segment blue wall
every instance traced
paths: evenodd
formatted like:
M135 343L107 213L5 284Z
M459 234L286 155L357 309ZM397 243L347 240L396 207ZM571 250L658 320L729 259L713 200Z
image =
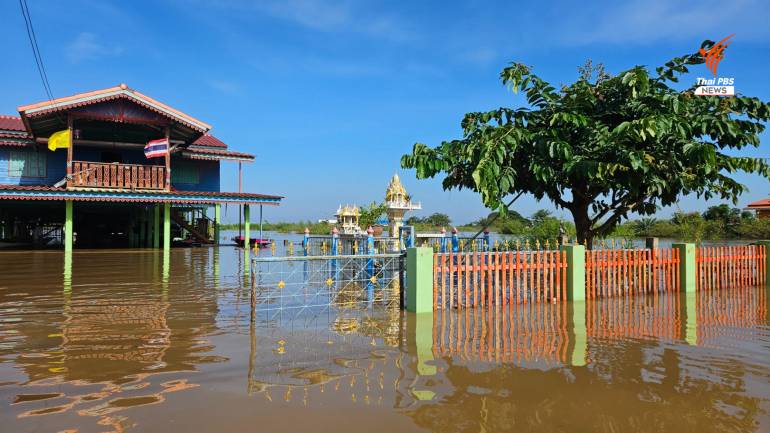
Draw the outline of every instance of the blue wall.
M25 185L52 185L66 177L66 149L59 149L53 153L43 146L37 152L43 153L46 157L45 177L29 177L11 176L10 169L10 152L35 152L34 148L30 149L7 147L0 147L0 184ZM189 169L197 170L198 183L184 183L172 182L172 187L178 190L187 191L201 191L220 192L220 161L206 161L172 158L171 165L173 175L175 166L183 165ZM100 162L103 151L113 151L119 155L123 163L149 165L164 165L164 158L146 159L142 150L119 150L75 147L73 156L75 160Z
M177 190L184 191L195 191L220 192L220 165L219 161L207 161L172 158L171 164L172 174L172 187ZM187 167L195 167L198 171L198 183L182 183L173 181L174 167L178 167L183 164Z
M37 151L46 154L46 168L44 177L25 177L13 176L9 173L11 152L35 152L35 150L15 147L0 147L0 184L25 185L51 185L63 179L66 174L66 150L62 149L52 152L47 149L42 147Z

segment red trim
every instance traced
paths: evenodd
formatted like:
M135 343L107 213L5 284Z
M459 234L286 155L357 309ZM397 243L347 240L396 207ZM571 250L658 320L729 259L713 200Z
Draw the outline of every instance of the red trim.
M286 198L283 196L272 195L253 193L223 192L199 191L182 191L178 190L164 191L157 191L153 190L148 194L159 195L189 195L214 196L250 199L252 198L257 199L281 199ZM64 192L68 190L64 188L57 188L52 186L38 185L22 185L0 184L0 194L3 190L26 191L55 191ZM129 191L132 193L137 193L137 191Z

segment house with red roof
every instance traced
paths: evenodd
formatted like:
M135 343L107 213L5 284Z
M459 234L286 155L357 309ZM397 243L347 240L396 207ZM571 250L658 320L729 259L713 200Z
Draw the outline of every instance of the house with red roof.
M0 242L24 245L62 244L65 248L111 246L170 248L173 239L180 243L201 244L219 242L221 205L236 205L243 210L248 238L249 205L279 205L283 196L247 192L227 192L220 189L221 162L235 162L240 164L254 162L254 155L233 150L209 132L212 126L122 84L114 87L26 105L18 106L18 115L0 115ZM63 148L58 137L67 137ZM147 149L161 149L154 153Z

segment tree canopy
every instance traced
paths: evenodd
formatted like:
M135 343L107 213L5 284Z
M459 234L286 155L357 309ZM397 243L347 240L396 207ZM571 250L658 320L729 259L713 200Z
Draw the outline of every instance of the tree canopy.
M467 113L462 121L463 138L441 142L435 149L418 142L411 153L401 157L403 168L414 168L418 178L429 178L443 173L443 189L468 188L479 193L484 206L505 213L507 197L526 192L538 199L548 198L555 206L569 210L576 226L578 240L590 244L595 236L606 236L632 212L642 215L654 214L659 207L674 204L681 195L692 194L705 199L717 197L734 202L747 188L732 177L735 172L744 172L770 176L770 169L764 159L746 156L735 156L735 151L760 145L759 137L770 114L770 105L757 98L740 95L734 97L694 96L694 86L682 91L673 87L690 66L705 63L702 55L697 52L671 59L652 73L644 66L637 66L612 76L588 64L575 82L557 89L521 63L513 63L500 73L501 81L514 92L521 92L526 96L527 106ZM707 50L715 43L706 40L701 46Z

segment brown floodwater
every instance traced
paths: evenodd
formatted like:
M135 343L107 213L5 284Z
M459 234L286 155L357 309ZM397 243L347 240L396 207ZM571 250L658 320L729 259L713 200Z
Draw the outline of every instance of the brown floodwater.
M488 310L464 310L417 316L377 303L335 308L276 310L250 321L250 291L240 252L234 248L173 250L165 268L161 252L135 250L75 251L68 270L62 252L0 252L0 432L242 432L246 431L383 432L406 431L461 432L770 432L770 333L767 291L763 288L743 288L685 296L649 296L575 304L499 306Z

